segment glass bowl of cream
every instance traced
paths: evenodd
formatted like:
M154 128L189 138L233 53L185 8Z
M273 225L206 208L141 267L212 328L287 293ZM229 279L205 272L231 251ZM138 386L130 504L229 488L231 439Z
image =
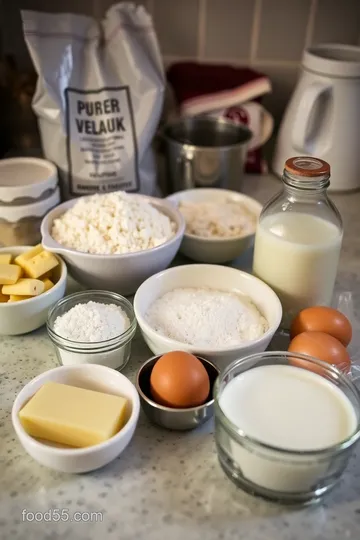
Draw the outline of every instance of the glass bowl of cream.
M59 301L49 312L47 322L47 332L54 345L59 362L63 365L90 364L98 364L119 370L123 369L129 360L131 352L131 343L136 331L137 324L132 305L126 298L114 292L95 290L90 290L72 294Z
M218 456L221 466L233 482L246 491L281 503L304 504L315 502L336 485L345 469L354 447L360 436L360 393L350 378L331 365L306 355L284 352L263 352L233 362L222 372L215 385L215 436Z

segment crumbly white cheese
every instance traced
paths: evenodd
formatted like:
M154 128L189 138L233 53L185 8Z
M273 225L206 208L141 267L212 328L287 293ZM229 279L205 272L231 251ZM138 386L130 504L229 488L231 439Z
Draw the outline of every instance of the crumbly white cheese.
M149 249L165 243L175 233L175 224L165 215L160 212L150 204L124 192L115 192L108 194L99 194L79 199L76 204L53 222L52 236L56 241L65 246L80 251L95 254L121 254Z
M203 237L223 238L239 236L245 236L254 233L256 225L256 216L242 204L232 200L216 202L209 202L203 201L199 202L183 201L179 203L179 210L183 214L186 224L186 232L195 235Z
M91 343L102 342L119 336L125 332L130 325L129 319L124 311L118 306L114 304L105 304L91 301L85 304L78 304L73 307L67 312L55 319L54 326L55 333L62 337L76 342Z
M235 346L244 342L254 340L262 336L268 329L268 323L250 299L240 294L213 289L199 288L178 288L168 292L154 301L145 315L146 320L155 331L165 336L183 343L199 347L216 349Z

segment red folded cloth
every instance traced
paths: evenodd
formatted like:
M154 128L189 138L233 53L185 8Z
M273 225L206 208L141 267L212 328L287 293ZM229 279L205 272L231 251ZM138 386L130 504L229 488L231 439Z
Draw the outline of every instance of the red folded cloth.
M173 90L182 115L196 115L219 109L231 107L253 100L271 91L271 82L266 75L245 67L239 68L225 65L207 64L202 64L195 62L180 62L172 65L167 72L167 79Z

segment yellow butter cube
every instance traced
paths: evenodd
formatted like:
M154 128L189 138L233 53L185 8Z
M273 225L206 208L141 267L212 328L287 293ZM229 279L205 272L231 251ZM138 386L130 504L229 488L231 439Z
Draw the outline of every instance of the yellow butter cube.
M15 264L0 264L0 285L10 285L14 284L19 280L21 273L21 268Z
M23 267L23 263L28 260L39 254L44 250L41 244L39 244L34 247L16 257L14 262L20 266Z
M2 288L2 294L14 295L25 296L36 296L44 292L45 286L43 282L39 280L35 279L25 278L21 278L15 284L11 285L4 285Z
M33 296L26 296L14 295L10 295L10 296L8 300L9 303L22 301L31 298L33 298Z
M0 303L3 303L8 302L9 298L9 296L5 295L4 296L1 292L0 295Z
M54 382L46 382L25 405L19 413L20 422L30 436L74 447L86 447L106 441L118 432L126 422L126 399L122 397L71 386Z
M1 253L0 254L0 264L10 264L11 262L12 256L11 254Z
M50 279L46 278L45 279L41 279L41 280L44 284L44 292L46 292L52 288L53 286L54 288L54 284Z
M27 275L32 278L36 279L58 266L59 263L56 257L51 253L46 251L42 251L42 252L28 260L22 261L22 267Z

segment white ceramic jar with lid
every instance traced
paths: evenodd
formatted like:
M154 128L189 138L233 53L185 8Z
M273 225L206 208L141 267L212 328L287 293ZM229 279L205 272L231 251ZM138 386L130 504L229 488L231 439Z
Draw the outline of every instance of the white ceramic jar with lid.
M316 305L331 305L342 241L343 231L341 216L335 206L327 196L327 189L330 183L330 166L325 161L310 157L295 157L286 160L283 178L283 190L266 204L261 212L255 238L253 269L254 274L269 285L279 296L283 309L282 327L287 330L294 316L304 308Z
M35 245L41 241L41 234L40 230L42 219L49 211L60 203L60 191L57 186L50 196L42 200L38 200L30 204L18 205L0 205L0 246L6 247L17 245Z
M60 193L58 185L57 168L50 162L42 159L30 157L17 157L0 160L0 245L4 246L23 245L33 245L41 241L40 227L42 219L51 209L60 203Z
M44 199L52 195L58 184L58 176L56 167L49 161L42 159L30 157L18 157L0 160L0 205L11 204L18 206L32 203L36 201Z

